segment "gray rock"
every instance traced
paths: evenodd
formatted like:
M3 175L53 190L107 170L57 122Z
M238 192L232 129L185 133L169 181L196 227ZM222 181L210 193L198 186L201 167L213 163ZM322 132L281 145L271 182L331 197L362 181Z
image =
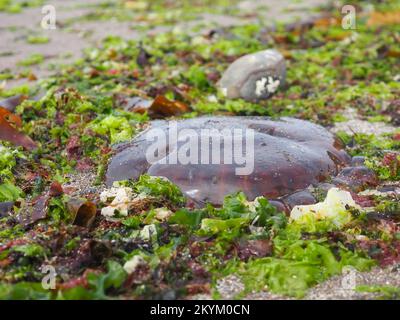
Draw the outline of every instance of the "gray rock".
M233 62L227 69L218 83L218 85L225 96L230 99L242 98L248 101L255 101L267 99L284 83L286 75L285 59L277 50L265 50L255 53L246 55Z

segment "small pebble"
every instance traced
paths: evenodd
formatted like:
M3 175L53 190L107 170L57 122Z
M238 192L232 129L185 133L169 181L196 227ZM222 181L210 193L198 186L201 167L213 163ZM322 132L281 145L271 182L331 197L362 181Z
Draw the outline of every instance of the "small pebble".
M218 84L223 94L230 99L242 98L248 101L257 101L267 99L272 96L285 81L286 73L286 67L284 58L277 50L266 50L243 56L232 63L224 73Z

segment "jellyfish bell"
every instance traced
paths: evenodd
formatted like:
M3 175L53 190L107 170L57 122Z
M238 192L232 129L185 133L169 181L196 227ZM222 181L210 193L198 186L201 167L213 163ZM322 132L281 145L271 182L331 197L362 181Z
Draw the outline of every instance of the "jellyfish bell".
M349 165L351 159L337 139L329 131L318 125L307 121L291 118L272 119L267 117L202 117L175 121L173 125L165 120L151 122L149 127L115 155L109 165L106 176L106 182L109 186L115 181L138 178L142 174L166 177L180 188L188 198L199 204L211 203L219 206L226 195L241 191L245 193L250 201L261 195L271 199L283 197L325 181L332 176L336 176L342 168ZM234 144L229 144L236 139L241 142L241 152L237 151ZM149 161L148 155L158 147L158 156ZM247 164L251 169L245 174L238 174L238 168L245 168ZM150 130L157 130L158 139L149 139ZM242 139L234 138L234 131L243 133ZM247 141L249 131L253 134L251 142ZM219 161L211 161L217 153ZM219 139L212 139L219 132ZM214 136L209 134L210 130L214 131ZM233 156L230 160L226 154ZM311 198L307 194L307 202ZM183 131L185 138L181 137ZM229 132L233 133L228 137Z

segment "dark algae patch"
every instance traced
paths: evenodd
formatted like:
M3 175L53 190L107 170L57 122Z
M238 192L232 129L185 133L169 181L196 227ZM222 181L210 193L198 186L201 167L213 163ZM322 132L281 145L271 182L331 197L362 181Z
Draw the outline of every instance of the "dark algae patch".
M373 9L361 1L353 1L358 11L357 30L344 30L341 26L340 7L330 6L321 9L322 18L272 28L262 23L225 28L165 32L145 37L139 42L109 36L97 47L86 50L84 57L72 65L57 68L53 76L29 87L24 85L7 90L1 88L0 155L0 299L163 299L190 298L200 293L223 298L220 280L234 276L241 285L232 298L243 298L254 292L264 291L302 299L311 287L340 274L347 268L365 272L375 266L396 266L400 261L399 195L400 181L400 153L399 108L400 86L399 50L400 28L396 18L400 11L398 1L372 1ZM149 165L144 156L146 145L144 134L154 127L166 132L167 120L177 120L178 128L193 129L196 134L203 128L227 128L231 125L255 129L255 172L246 179L236 176L232 165L226 164L219 168L205 165L167 166L161 163ZM216 84L228 66L239 57L267 49L276 49L286 58L286 81L267 99L254 102L227 99ZM171 6L171 15L154 20L154 25L192 19L194 13L211 11L212 3L199 3L189 8L178 3ZM98 7L98 13L78 19L106 20L117 14L120 20L130 19L136 9L118 5ZM398 287L369 285L356 288L386 299L398 299ZM310 210L299 219L290 214L295 205L311 205ZM54 286L50 291L41 282L53 267L56 272ZM150 19L149 11L162 11L158 0L150 9L146 3L141 7L142 19ZM386 128L382 130L337 130L347 123L355 123L363 128ZM43 57L35 55L20 63L27 68L42 61ZM10 1L0 1L0 11L19 11ZM218 1L220 12L236 14L225 1ZM23 76L6 72L1 79L16 79ZM39 1L27 1L25 7L41 5ZM272 85L278 80L269 78L264 84Z

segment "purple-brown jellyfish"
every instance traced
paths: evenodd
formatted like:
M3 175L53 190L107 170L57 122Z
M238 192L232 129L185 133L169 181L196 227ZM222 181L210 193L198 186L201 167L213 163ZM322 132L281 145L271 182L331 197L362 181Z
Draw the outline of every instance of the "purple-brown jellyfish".
M202 205L208 202L219 206L227 194L243 191L251 201L258 196L264 196L270 199L281 199L272 203L287 209L297 204L306 204L315 202L314 198L306 189L311 185L315 186L337 175L342 168L350 165L351 159L339 141L324 128L311 122L290 118L273 119L265 117L202 117L169 122L164 120L151 122L149 127L128 144L120 148L109 165L105 181L110 185L115 181L130 179L136 179L142 174L165 177L181 188L188 198L198 205Z

